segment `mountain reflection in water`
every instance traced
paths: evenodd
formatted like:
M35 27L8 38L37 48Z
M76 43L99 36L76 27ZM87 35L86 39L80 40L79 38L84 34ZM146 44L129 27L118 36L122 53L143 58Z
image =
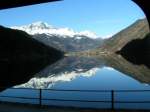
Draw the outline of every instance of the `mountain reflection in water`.
M54 64L49 66L40 72L38 73L26 83L21 85L20 85L14 87L37 88L43 88L41 89L47 88L68 89L91 89L96 90L94 89L105 90L110 90L115 89L113 90L132 89L150 89L149 82L150 84L150 77L149 72L150 74L150 69L143 65L139 66L131 63L127 61L119 55L113 54L105 56L106 55L95 57L66 57L63 59Z

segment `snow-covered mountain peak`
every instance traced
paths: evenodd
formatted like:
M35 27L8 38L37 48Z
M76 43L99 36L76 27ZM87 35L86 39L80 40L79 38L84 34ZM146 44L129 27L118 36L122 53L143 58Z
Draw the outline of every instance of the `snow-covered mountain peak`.
M45 22L40 21L36 22L35 22L31 24L27 25L19 26L14 26L10 28L22 30L28 32L26 33L32 34L36 33L41 30L46 30L54 28L53 27Z
M72 29L66 27L64 28L56 28L52 26L47 23L40 21L36 22L35 22L31 24L22 26L15 26L10 28L22 30L32 35L39 34L44 34L51 35L60 36L64 38L66 38L71 37L69 38L76 37L78 39L80 39L85 36L89 38L95 39L99 37L94 33L90 31L85 30L87 31L85 31L77 32Z
M31 28L32 30L32 28L35 29L49 29L53 28L53 27L45 22L39 21L28 25L27 27Z

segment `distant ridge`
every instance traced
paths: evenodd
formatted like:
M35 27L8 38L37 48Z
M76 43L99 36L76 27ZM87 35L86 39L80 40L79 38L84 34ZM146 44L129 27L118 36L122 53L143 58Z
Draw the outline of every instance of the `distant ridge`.
M115 52L120 50L129 42L130 42L135 39L143 39L149 32L149 27L147 19L140 19L138 20L128 27L118 33L113 36L111 37L113 38L106 39L104 43L100 49L102 49L106 51L108 51Z

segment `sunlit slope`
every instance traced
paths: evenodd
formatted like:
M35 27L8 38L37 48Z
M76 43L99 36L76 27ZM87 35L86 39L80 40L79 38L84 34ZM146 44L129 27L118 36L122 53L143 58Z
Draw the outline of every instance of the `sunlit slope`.
M149 26L147 20L148 19L140 19L142 20L138 20L134 23L128 27L118 33L110 38L106 40L105 41L102 47L99 48L106 51L108 51L115 52L120 50L129 42L135 39L143 39L149 32Z

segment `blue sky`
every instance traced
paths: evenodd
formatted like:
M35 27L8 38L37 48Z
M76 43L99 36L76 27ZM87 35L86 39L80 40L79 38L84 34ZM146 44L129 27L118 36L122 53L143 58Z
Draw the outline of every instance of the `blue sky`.
M40 4L31 6L27 6L18 8L15 8L3 10L0 11L0 25L3 25L8 27L13 26L17 26L29 24L34 22L41 21L46 22L55 27L67 27L72 29L76 31L81 31L88 30L94 32L99 36L104 37L114 34L125 28L134 22L138 19L144 18L145 16L143 12L135 3L130 0L64 0L64 1L48 3Z

